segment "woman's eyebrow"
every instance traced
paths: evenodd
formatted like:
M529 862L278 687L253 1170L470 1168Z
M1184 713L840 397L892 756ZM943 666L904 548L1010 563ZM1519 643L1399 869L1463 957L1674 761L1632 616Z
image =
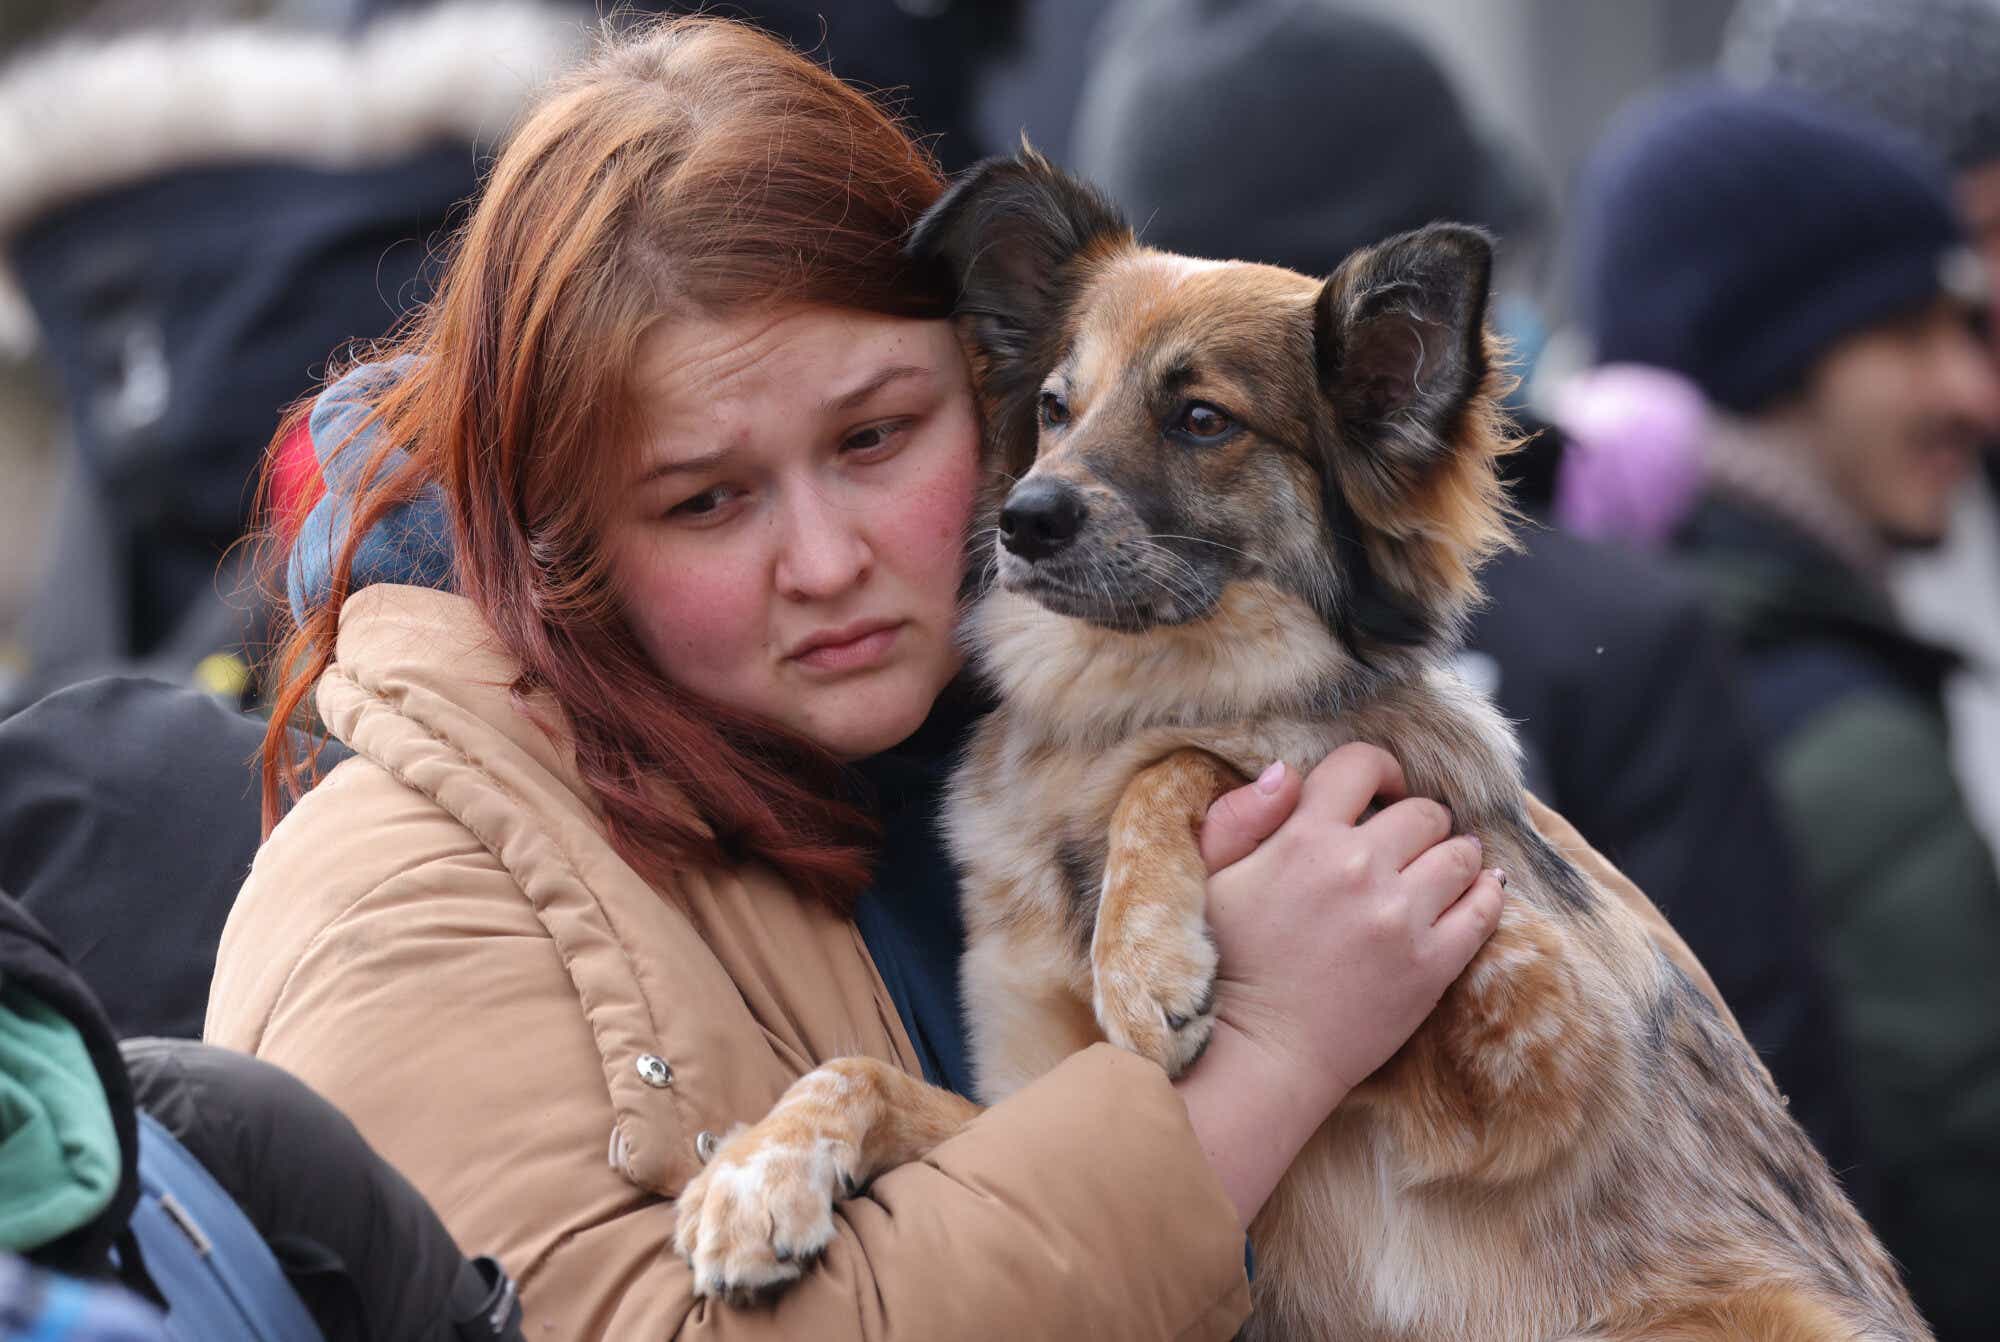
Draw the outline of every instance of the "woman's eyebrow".
M823 412L849 410L863 403L885 387L904 378L933 376L935 369L929 365L913 364L886 365L851 389L826 398L818 408ZM665 476L708 471L726 465L733 454L733 447L723 447L707 453L656 463L647 468L635 483L635 488Z
M707 471L726 464L733 454L733 448L724 447L703 454L656 463L649 467L637 480L634 487L644 485L656 479L671 475Z
M923 365L898 364L885 366L854 388L826 399L819 405L822 412L853 409L890 383L912 376L930 376L934 371L931 367Z

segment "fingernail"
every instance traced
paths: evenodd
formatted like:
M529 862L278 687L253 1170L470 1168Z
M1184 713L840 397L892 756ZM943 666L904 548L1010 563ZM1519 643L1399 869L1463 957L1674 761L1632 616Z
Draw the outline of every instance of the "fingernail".
M1477 834L1468 834L1466 837L1473 843L1476 851L1483 851L1483 843Z
M1506 887L1508 880L1507 875L1503 869L1495 868L1492 873L1498 884L1502 887Z
M1256 779L1255 786L1259 791L1268 795L1274 794L1278 791L1284 777L1286 767L1282 759L1271 763Z

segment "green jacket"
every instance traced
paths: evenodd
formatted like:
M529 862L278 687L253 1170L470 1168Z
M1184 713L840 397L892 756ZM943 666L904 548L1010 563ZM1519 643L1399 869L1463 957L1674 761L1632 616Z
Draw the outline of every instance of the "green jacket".
M1807 883L1850 1047L1853 1084L1879 1186L1877 1227L1942 1339L1988 1334L2000 1240L2000 874L1964 803L1951 767L1941 690L1952 656L1905 633L1886 599L1827 551L1777 518L1713 497L1700 508L1684 538L1687 556L1742 646L1750 705Z

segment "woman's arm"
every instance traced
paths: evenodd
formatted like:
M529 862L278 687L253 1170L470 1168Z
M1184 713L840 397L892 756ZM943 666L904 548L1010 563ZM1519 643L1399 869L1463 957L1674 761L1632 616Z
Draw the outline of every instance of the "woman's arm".
M1398 891L1438 886L1411 876L1396 854L1426 847L1423 807L1392 808L1336 840L1337 813L1355 787L1322 796L1317 772L1302 801L1282 787L1271 804L1314 821L1274 835L1217 877L1211 892L1224 953L1220 1035L1208 1058L1177 1089L1153 1063L1102 1045L1070 1058L916 1162L891 1171L838 1209L836 1237L822 1261L773 1306L744 1310L696 1299L690 1271L671 1249L676 1207L618 1170L602 1056L562 954L530 902L484 846L442 815L356 813L358 788L323 784L266 847L227 933L209 1024L213 1037L286 1065L335 1102L430 1199L468 1252L497 1252L521 1284L530 1329L554 1336L900 1338L1084 1335L1104 1338L1229 1337L1248 1310L1240 1228L1345 1087L1385 1057L1423 1014L1393 991L1394 1010L1316 981L1379 983L1359 970L1407 968L1408 939L1373 940L1410 909ZM399 874L346 895L335 887L372 854L393 821ZM676 1060L687 1075L727 1073L729 1058ZM1349 821L1379 788L1367 775Z
M836 1238L820 1263L774 1305L744 1309L695 1298L691 1272L672 1250L675 1204L631 1182L608 1158L614 1118L597 1045L559 950L510 876L475 843L440 843L434 861L348 899L329 918L306 878L325 885L344 864L338 840L326 834L288 845L303 861L284 872L263 863L234 916L209 1023L212 1037L284 1065L343 1108L372 1143L425 1193L467 1252L496 1252L521 1286L529 1336L634 1338L995 1339L1069 1334L1108 1339L1229 1338L1249 1310L1237 1213L1207 1164L1179 1096L1154 1064L1105 1046L1075 1056L978 1119L923 1160L892 1171L838 1209ZM684 1074L727 1072L729 1058L685 1059ZM330 864L317 876L305 858Z

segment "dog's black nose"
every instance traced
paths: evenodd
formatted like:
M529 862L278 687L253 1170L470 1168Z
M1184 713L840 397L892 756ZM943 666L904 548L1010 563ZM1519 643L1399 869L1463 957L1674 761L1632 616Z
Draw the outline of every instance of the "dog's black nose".
M1088 513L1083 499L1074 486L1054 478L1043 476L1024 479L1010 493L999 516L1002 542L1010 552L1030 562L1046 558L1065 548L1078 534Z

